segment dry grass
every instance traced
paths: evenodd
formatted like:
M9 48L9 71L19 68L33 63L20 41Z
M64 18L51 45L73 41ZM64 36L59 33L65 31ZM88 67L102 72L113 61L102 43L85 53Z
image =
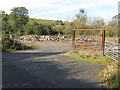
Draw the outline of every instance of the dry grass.
M107 57L104 57L100 54L102 53L97 52L95 53L94 51L94 53L90 50L73 50L71 51L70 51L66 53L63 54L66 56L72 58L72 60L82 61L91 62L89 63L103 64L107 64L113 61L113 60ZM91 52L92 52L92 53L91 54Z
M113 62L109 64L108 64L105 69L100 72L98 76L99 80L100 78L101 86L104 86L108 88L118 88L118 84L120 83L120 77L117 75L120 75L120 71L119 73L120 69L118 67L120 66L118 62Z

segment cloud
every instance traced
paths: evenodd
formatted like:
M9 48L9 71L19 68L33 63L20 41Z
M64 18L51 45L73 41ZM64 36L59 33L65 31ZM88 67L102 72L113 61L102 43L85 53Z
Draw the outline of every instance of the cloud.
M52 19L56 14L59 17L66 13L66 16L70 14L73 15L70 12L77 10L81 8L85 8L84 9L88 8L97 7L101 7L113 5L118 5L116 4L120 1L118 0L2 0L0 3L0 8L1 10L5 10L8 13L10 13L10 9L12 9L14 7L21 7L19 6L25 7L29 10L30 14L31 17L35 17L35 18L37 17L46 16L46 18L51 16ZM48 10L45 10L45 8L48 8Z
M40 7L44 9L45 7L50 8L52 9L48 11L43 11L39 14L40 13L36 14L36 16L50 14L48 15L57 14L64 13L69 11L81 9L79 8L85 8L98 7L102 6L113 5L117 4L118 0L91 0L91 2L88 0L84 0L84 3L83 0L63 0L65 1L61 0L54 0L50 2L48 6ZM55 2L56 1L58 2Z
M50 1L51 0L43 0L45 1L41 0L4 0L0 2L0 9L4 10L8 12L9 11L10 13L10 9L12 9L14 7L22 7L20 6L25 7L30 10L31 10L44 7L49 5Z
M23 6L29 9L37 9L46 7L50 8L48 7L55 7L57 9L58 7L58 9L62 7L64 7L64 9L66 9L70 10L67 8L74 9L75 9L82 6L83 7L85 8L88 7L93 7L106 5L110 5L117 4L119 0L2 0L4 1L0 2L0 8L4 10L8 10L14 7ZM71 4L71 3L73 3L72 7ZM76 5L77 2L77 7ZM67 10L63 10L65 11ZM81 4L82 2L82 5Z

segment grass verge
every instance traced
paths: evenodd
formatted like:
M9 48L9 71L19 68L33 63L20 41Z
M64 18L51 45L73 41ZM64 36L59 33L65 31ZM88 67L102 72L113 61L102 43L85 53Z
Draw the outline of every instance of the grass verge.
M120 63L116 62L113 62L109 64L106 66L107 67L103 69L98 75L98 77L101 83L101 86L104 86L108 88L120 88L119 84L120 82L120 68L119 70Z
M97 76L99 80L101 83L100 85L108 88L120 88L120 84L119 86L120 80L120 70L119 66L120 68L120 63L119 63L116 61L114 61L108 57L104 57L102 56L98 53L92 53L88 51L87 52L83 51L74 50L70 51L69 51L66 53L64 55L72 59L72 60L81 61L86 61L92 63L107 65L106 66Z
M102 56L98 53L92 53L88 51L87 52L83 51L73 50L71 51L69 51L66 53L64 55L72 59L73 60L82 61L86 61L91 63L102 64L107 64L113 61L113 60L108 57L104 57Z

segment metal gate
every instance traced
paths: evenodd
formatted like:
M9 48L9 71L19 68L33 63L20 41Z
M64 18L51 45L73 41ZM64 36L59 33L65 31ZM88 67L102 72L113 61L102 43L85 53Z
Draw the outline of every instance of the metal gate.
M116 61L119 59L120 59L120 54L119 43L109 42L111 41L105 41L105 44L104 55L107 56Z
M91 50L95 52L102 52L103 57L104 56L104 52L105 38L105 29L98 28L96 29L73 29L73 34L72 43L72 47L74 50L83 49L87 49ZM95 41L91 41L93 42L89 41L83 41L85 40L80 41L76 41L75 36L75 31L79 31L77 30L83 30L94 31L98 31L96 30L102 31L101 40L102 41L96 41L98 42Z

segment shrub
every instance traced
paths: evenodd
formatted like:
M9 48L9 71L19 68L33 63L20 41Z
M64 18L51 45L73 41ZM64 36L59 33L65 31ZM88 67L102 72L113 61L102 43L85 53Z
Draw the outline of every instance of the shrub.
M22 49L22 45L16 41L13 40L8 38L9 37L4 37L6 38L2 38L2 43L1 48L2 46L2 51L9 51L18 50Z

